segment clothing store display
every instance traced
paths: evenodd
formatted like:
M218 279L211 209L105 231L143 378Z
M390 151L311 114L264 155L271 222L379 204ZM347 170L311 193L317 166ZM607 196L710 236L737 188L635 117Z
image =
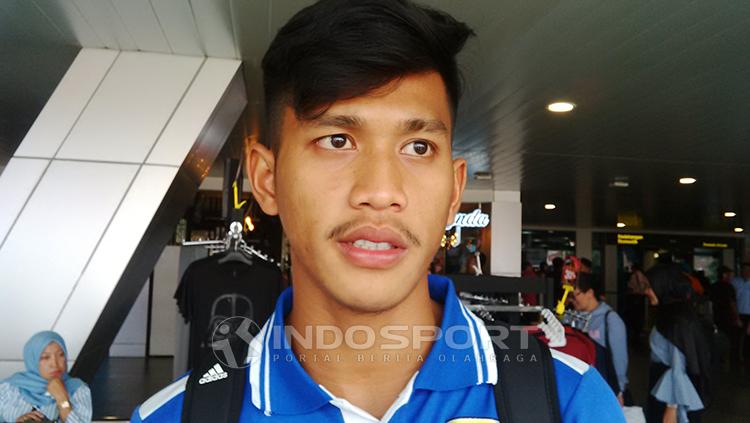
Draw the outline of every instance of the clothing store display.
M186 270L175 294L179 310L185 321L190 323L190 339L188 353L188 369L192 369L201 361L202 357L212 352L212 344L234 334L242 319L229 318L244 318L252 320L256 332L268 318L273 310L273 306L281 291L281 274L277 267L258 259L254 260L252 264L236 261L221 262L224 255L218 254L193 262ZM219 325L226 320L231 327L218 332Z

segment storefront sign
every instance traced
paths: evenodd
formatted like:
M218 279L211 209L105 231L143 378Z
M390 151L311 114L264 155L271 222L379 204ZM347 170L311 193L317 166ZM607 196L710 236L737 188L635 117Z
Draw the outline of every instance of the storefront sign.
M708 248L728 248L728 244L724 243L723 243L703 242L703 247Z
M618 244L623 245L638 245L639 241L643 239L643 235L625 234L617 234L617 240Z
M470 213L457 213L453 224L446 226L446 231L452 229L453 227L474 228L483 228L488 226L490 222L490 218L488 214L482 213L481 209L476 209Z

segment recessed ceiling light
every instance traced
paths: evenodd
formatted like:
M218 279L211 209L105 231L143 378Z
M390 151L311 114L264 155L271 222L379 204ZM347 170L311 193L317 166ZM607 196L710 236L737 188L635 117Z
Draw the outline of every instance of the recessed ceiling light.
M660 256L658 252L656 252L653 254L653 258L655 259L658 259Z
M619 188L627 188L629 187L629 183L628 181L616 180L611 183L610 182L610 187Z
M547 210L553 210L557 207L556 206L555 204L547 203L549 204L545 204L544 207Z
M475 172L474 176L476 180L492 180L492 173L490 172Z
M547 108L550 112L559 113L564 113L572 111L576 106L574 103L568 102L555 102L548 105Z
M618 222L616 226L619 228L625 228L626 226L626 224L622 222Z
M729 218L737 217L736 216L736 212L730 211L725 211L724 213L724 217Z
M739 233L745 232L744 231L744 229L740 227L736 227L735 229L734 227L734 232Z
M688 185L693 184L697 181L695 178L689 177L684 177L679 179L679 183L681 184Z

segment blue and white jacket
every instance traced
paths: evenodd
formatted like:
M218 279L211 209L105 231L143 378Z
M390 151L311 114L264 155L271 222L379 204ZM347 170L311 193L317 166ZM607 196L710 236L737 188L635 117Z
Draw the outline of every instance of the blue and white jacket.
M493 385L499 382L495 357L489 334L483 322L461 303L450 280L443 277L430 275L429 289L432 299L444 304L442 334L452 327L452 342L446 342L447 336L438 338L423 363L382 419L378 419L342 398L337 398L316 382L306 373L292 351L284 332L284 318L292 307L292 288L283 292L271 317L251 343L244 402L240 422L339 422L343 423L386 422L449 422L456 419L469 418L498 421ZM552 350L561 414L564 423L625 422L623 413L614 395L597 371L574 357ZM146 401L133 412L131 422L179 422L187 376L183 376ZM455 326L465 329L456 331Z

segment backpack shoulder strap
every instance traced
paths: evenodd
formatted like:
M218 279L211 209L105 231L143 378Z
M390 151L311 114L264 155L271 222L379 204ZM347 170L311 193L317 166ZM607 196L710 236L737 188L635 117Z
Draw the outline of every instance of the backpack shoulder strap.
M188 379L182 409L181 423L204 423L208 422L227 423L237 423L241 414L247 368L231 368L210 357L214 360L205 360L201 365L193 370Z
M545 344L534 336L513 329L503 342L507 348L502 348L493 342L498 370L498 381L494 388L498 415L502 423L522 423L526 422L545 423L562 423L561 419L554 366L553 360L549 349Z

